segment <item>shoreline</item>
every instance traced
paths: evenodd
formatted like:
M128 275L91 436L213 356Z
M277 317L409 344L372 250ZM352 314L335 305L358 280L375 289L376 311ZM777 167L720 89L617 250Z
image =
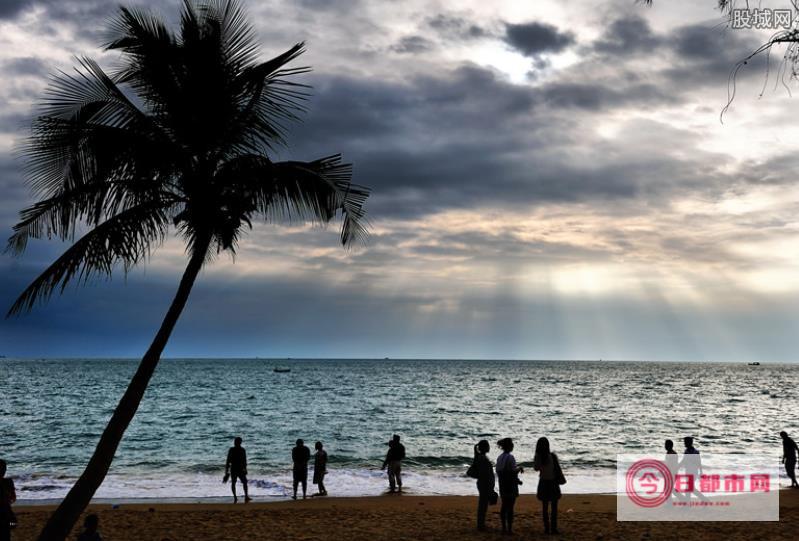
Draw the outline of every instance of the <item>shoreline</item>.
M117 506L178 505L233 505L231 496L210 496L206 497L164 497L142 498L93 498L89 506ZM475 497L477 494L419 494L408 491L401 494L393 495L387 492L376 495L337 495L320 497L315 495L309 495L305 501L341 500L345 501L361 499L365 500L395 497L410 498L464 498ZM50 498L46 499L19 499L14 505L14 509L37 508L54 508L63 500L60 498ZM273 505L283 503L297 503L288 496L252 496L252 501L247 505ZM616 497L617 492L607 492L575 493L564 492L563 497ZM535 497L534 493L521 493L522 497ZM239 498L243 501L243 493L239 489ZM783 486L780 490L789 490Z
M102 538L113 541L151 541L260 539L301 540L413 540L492 539L499 537L499 505L488 509L488 532L476 532L475 527L476 496L424 496L387 494L382 496L356 497L320 497L294 501L263 501L248 503L199 502L157 503L153 501L117 504L94 502L87 511L99 515ZM564 494L560 504L560 538L581 540L668 539L680 540L695 538L724 541L756 539L794 539L799 522L799 491L780 490L780 522L617 522L616 517L616 494ZM516 504L515 538L546 539L541 525L540 506L534 495L522 494ZM15 541L33 541L55 504L15 505L19 526L11 538Z

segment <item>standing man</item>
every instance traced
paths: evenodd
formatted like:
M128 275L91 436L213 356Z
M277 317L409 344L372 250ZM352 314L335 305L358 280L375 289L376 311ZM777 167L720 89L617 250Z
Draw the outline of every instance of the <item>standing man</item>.
M685 447L683 459L680 465L685 472L687 480L687 484L683 486L675 487L680 492L689 500L692 494L703 501L708 501L705 495L699 490L700 480L703 471L701 462L700 453L694 446L694 438L689 436L684 438L684 445Z
M796 479L795 470L797 459L797 451L799 448L794 440L788 436L787 432L781 431L780 435L782 439L783 447L783 453L782 462L784 463L786 472L791 480L791 488L799 488L799 484Z
M298 485L302 484L303 499L306 499L308 471L308 463L311 455L309 448L305 446L303 439L298 439L295 446L292 450L293 472L293 495L292 499L296 500Z
M12 505L16 500L16 494L13 480L5 477L7 469L7 465L4 460L0 460L0 541L10 541L11 537L11 530L16 524L16 517L12 510Z
M247 473L247 462L245 449L241 446L242 442L242 437L236 437L234 441L234 446L229 449L226 462L223 482L227 482L230 477L231 481L231 488L234 499L234 505L238 500L236 490L236 480L240 479L242 484L245 496L245 503L250 502L251 498L248 495L248 488L246 475Z
M397 489L400 493L402 490L401 467L401 462L405 457L405 449L404 445L400 443L400 436L395 434L392 439L387 444L389 448L381 469L388 469L388 475L390 492L394 493Z

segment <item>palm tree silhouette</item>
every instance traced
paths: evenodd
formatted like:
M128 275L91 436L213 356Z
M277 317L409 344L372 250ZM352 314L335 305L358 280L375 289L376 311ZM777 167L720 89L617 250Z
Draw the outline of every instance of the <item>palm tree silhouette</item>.
M174 231L185 241L188 264L164 320L112 416L86 468L41 532L39 540L64 540L107 474L116 450L137 409L166 344L202 267L221 252L235 252L240 237L258 216L270 221L297 220L326 223L342 215L341 241L345 246L367 237L364 206L369 190L351 183L351 167L336 154L310 162L272 162L268 153L285 143L286 126L301 114L309 88L288 79L309 69L284 67L304 51L302 42L269 61L260 61L254 33L236 0L207 0L199 4L184 0L178 32L171 31L161 19L146 11L122 7L111 25L111 36L105 48L121 52L122 65L108 76L94 60L81 58L74 74L61 73L52 80L23 151L28 164L28 179L39 201L23 210L8 245L11 252L22 254L29 238L58 238L75 242L19 296L8 315L25 312L71 282L83 283L96 276L108 276L120 265L125 272L143 261Z

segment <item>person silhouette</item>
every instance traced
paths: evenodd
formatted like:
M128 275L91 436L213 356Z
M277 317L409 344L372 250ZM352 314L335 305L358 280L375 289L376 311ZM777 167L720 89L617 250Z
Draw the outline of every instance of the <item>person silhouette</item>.
M502 531L503 534L512 534L512 529L514 517L514 510L515 502L519 494L519 489L518 487L521 482L518 477L519 474L523 473L523 469L517 465L515 458L512 454L514 447L513 442L511 438L505 438L498 441L497 444L503 451L498 457L496 463L496 471L499 482L499 488L501 500L501 505L500 512Z
M392 494L397 490L402 493L402 478L401 476L402 462L405 458L406 454L404 445L400 443L400 436L394 434L391 441L387 442L389 448L382 465L381 469L387 469L389 484L389 489Z
M688 499L693 495L703 501L707 501L707 497L699 490L701 476L703 471L700 454L694 445L694 437L687 436L683 439L685 448L683 458L679 465L685 472L687 486L684 485L680 486L675 482L675 490L682 494Z
M677 455L676 451L674 451L674 442L670 439L666 439L664 443L664 447L667 455Z
M326 467L328 459L327 453L323 448L322 442L318 441L315 444L315 448L316 452L314 456L314 470L313 483L318 486L318 494L326 497L327 493L324 483L324 478L327 472Z
M534 469L539 472L539 481L537 491L537 499L542 502L542 510L545 533L558 534L558 501L561 497L560 482L564 477L556 454L551 452L549 440L545 437L541 437L537 440L533 464Z
M11 530L16 524L16 517L12 509L12 505L16 502L16 493L14 484L12 479L4 477L7 471L7 464L4 460L0 460L0 541L10 541L11 537Z
M673 482L678 472L679 466L679 461L677 452L674 449L674 442L670 439L666 439L664 443L666 454L665 459L665 463L671 473L672 481ZM677 496L676 487L672 491L672 495Z
M799 488L799 483L797 483L795 471L797 460L797 452L799 448L794 440L783 430L780 434L782 439L783 451L782 461L785 467L786 472L791 481L791 488Z
M245 497L245 503L252 501L248 494L247 471L247 461L245 449L241 446L242 442L241 436L234 439L234 446L229 449L227 456L225 468L225 474L223 478L223 482L231 481L231 488L235 504L238 500L236 492L236 482L238 478L241 481Z
M694 438L689 436L685 436L683 440L685 449L684 454L692 455L698 455L701 453L694 447Z
M295 446L292 450L293 472L293 494L292 499L296 500L298 487L301 483L302 487L303 499L306 499L308 471L308 463L310 459L310 452L309 448L305 446L303 439L298 439Z
M90 514L85 517L83 528L84 526L84 529L77 539L77 541L103 541L98 531L99 523L99 517L95 514Z
M479 496L478 500L477 519L477 529L480 531L486 531L486 515L488 507L493 498L496 504L495 495L495 477L492 465L487 455L490 450L490 443L486 440L481 440L474 446L474 457L472 467L473 475L476 476L476 482Z

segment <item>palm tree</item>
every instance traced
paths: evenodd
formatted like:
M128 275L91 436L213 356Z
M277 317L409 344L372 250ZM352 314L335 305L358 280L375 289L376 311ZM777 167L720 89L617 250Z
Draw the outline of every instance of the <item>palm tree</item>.
M235 253L239 239L258 216L270 221L297 220L325 223L342 216L341 243L347 245L366 238L365 205L369 190L351 183L351 167L335 155L308 162L270 160L269 153L284 143L287 124L297 119L309 89L288 79L309 69L284 67L304 51L302 42L269 61L260 61L254 32L236 0L205 0L199 4L184 0L178 32L171 31L161 19L145 11L121 7L112 25L106 49L120 52L122 63L110 76L92 59L81 58L74 74L62 73L52 80L22 153L27 157L29 182L39 201L23 210L8 245L11 252L22 254L29 238L54 237L75 242L18 297L8 315L25 312L71 282L83 283L96 276L109 276L116 267L127 271L143 261L174 231L185 241L188 262L174 298L157 333L107 425L86 468L40 534L39 540L64 540L108 472L118 446L141 401L159 359L201 269L221 252Z

